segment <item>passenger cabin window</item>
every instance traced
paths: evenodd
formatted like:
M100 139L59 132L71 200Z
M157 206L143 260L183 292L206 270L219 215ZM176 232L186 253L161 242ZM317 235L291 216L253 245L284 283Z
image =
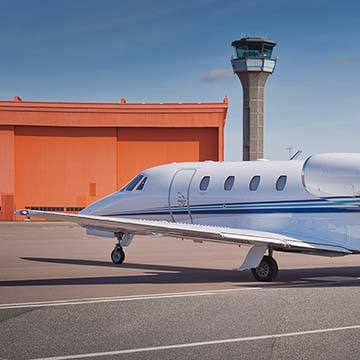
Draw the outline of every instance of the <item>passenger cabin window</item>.
M260 182L260 176L254 176L251 180L249 184L249 190L252 191L256 191L258 189Z
M276 186L276 190L279 191L283 191L286 185L287 180L287 176L283 175L281 176L277 179Z
M140 182L138 186L137 185L136 190L143 190L145 184L147 180L147 177L144 177Z
M209 185L210 180L210 176L204 176L201 181L200 184L200 190L202 191L206 191Z
M226 191L230 191L232 188L234 184L235 177L233 176L228 176L225 181L224 184L224 190Z
M140 181L143 177L143 175L139 174L132 180L122 189L119 191L132 191Z

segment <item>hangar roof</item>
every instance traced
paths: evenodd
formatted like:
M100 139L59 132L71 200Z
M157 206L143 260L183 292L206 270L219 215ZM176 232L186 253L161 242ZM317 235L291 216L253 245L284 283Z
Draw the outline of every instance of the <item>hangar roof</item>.
M48 126L100 127L213 127L224 126L228 107L228 97L224 98L223 102L161 103L128 103L122 98L118 103L70 102L24 101L16 95L12 101L0 101L0 125Z

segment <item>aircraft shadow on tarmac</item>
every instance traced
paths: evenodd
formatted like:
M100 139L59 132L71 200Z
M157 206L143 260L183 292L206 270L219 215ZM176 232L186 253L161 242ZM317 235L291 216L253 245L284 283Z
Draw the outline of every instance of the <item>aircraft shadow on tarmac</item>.
M117 268L120 271L118 276L83 277L69 278L37 279L11 280L0 281L0 286L46 286L69 285L90 285L149 284L168 284L213 283L240 282L239 286L254 286L254 280L249 271L239 272L235 270L212 269L164 265L133 263L125 263L120 266L104 261L74 259L54 258L20 257L23 260L56 264L63 264L84 266L107 267ZM350 267L318 268L296 269L286 269L280 270L277 281L273 283L261 283L255 282L256 286L290 286L295 284L299 287L304 286L360 286L360 281L356 281L355 277L360 276L360 266L354 266ZM310 281L300 282L304 279L318 277L329 277L331 276L354 277L354 281L340 282L324 282L319 285L319 281ZM121 269L132 269L145 270L146 274L121 275Z

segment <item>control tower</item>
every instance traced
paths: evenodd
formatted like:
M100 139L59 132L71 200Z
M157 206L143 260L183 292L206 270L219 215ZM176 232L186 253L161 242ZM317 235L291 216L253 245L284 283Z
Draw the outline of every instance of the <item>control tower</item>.
M259 159L264 157L263 151L264 137L264 89L267 78L275 69L276 59L272 57L273 48L276 46L276 42L262 38L256 37L247 37L231 42L236 52L236 56L232 57L231 61L234 73L238 75L243 88L243 160L246 161Z

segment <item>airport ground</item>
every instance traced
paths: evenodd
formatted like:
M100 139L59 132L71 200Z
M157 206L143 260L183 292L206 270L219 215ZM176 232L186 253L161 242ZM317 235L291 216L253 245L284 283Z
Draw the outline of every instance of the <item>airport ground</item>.
M114 240L86 236L82 228L69 224L32 222L12 223L1 222L0 227L0 359L72 359L76 358L95 359L276 359L359 359L360 348L360 256L329 258L291 254L275 253L280 269L277 281L272 283L257 283L249 272L236 272L247 248L215 244L200 244L168 238L138 237L126 251L126 263L120 266L113 265L109 260Z

